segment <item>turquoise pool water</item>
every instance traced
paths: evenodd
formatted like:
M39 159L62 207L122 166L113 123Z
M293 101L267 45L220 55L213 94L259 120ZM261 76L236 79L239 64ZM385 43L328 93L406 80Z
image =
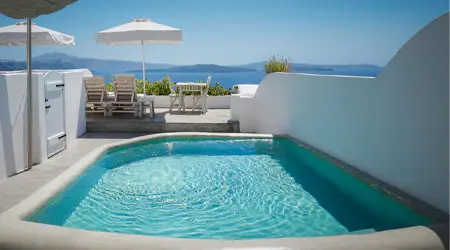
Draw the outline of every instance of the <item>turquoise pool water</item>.
M237 139L179 138L150 141L115 149L105 154L73 183L27 220L29 221L89 230L169 237L211 239L240 239L290 237L306 237L377 231L429 223L429 221L338 168L304 148L287 139Z

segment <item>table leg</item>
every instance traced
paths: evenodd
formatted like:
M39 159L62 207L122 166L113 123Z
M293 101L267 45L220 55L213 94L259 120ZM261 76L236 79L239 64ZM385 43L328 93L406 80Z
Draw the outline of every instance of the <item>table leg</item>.
M201 94L200 96L202 109L202 113L205 113L205 109L206 105L205 107L206 104L204 98L203 88L201 88Z
M185 112L185 102L184 97L183 93L184 95L184 90L183 90L181 91L180 92L180 98L179 96L180 100L179 103L181 103L183 108L183 112Z
M182 97L182 91L183 90L179 89L178 96L178 103L179 101L178 108L178 112L182 111L181 110L182 102L181 95Z
M206 98L207 98L206 94L204 95L202 95L201 99L202 97L202 112L205 113L206 113L207 108L206 107Z
M152 116L150 117L154 117L155 115L154 105L154 101L152 99L151 104L151 108Z
M195 94L196 93L192 92L192 112L195 112L196 108L196 101Z

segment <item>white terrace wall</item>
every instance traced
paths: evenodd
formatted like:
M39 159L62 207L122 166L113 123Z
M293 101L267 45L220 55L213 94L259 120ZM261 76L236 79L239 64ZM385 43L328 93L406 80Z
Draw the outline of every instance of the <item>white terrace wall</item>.
M27 77L25 71L17 71L13 72L0 72L0 181L10 176L20 172L26 169L28 160L27 123ZM88 70L67 70L58 72L62 73L65 86L66 128L67 144L68 149L75 144L75 139L85 133L86 126L85 117L84 89L82 77L92 75ZM32 148L32 160L34 164L40 163L47 158L46 143L46 133L44 75L49 70L33 70L32 101L33 106L32 121L32 139L33 143Z
M287 134L351 164L372 175L442 210L449 212L449 24L448 13L432 22L418 33L403 46L377 78L369 78L276 73L266 76L261 83L255 97L251 102L252 108L248 109L245 126L254 132Z
M13 75L0 75L0 181L16 173L23 171L26 167L28 159L27 148L27 98L27 92L26 75L20 74Z
M210 109L230 109L230 100L231 96L229 95L227 96L208 96L207 99L207 107ZM155 108L170 108L170 97L168 96L154 96L153 95ZM190 109L193 105L193 101L192 96L185 96L185 102L186 108ZM143 96L143 94L139 94L139 96Z
M67 149L75 145L75 140L86 132L85 100L85 89L83 79L84 76L92 76L92 73L88 70L79 69L81 70L60 71L63 75L63 80L65 84L65 96L66 118L66 123Z

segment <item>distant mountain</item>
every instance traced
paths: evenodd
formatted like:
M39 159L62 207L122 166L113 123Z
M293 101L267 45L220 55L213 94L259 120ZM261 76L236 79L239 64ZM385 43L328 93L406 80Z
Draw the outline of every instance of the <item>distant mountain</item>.
M142 62L127 61L121 60L108 60L104 59L84 58L80 58L75 56L69 55L62 53L47 53L33 58L34 63L39 63L48 61L59 60L62 62L69 63L75 68L86 68L92 71L103 72L125 72L125 71L142 69ZM165 64L151 63L146 63L146 69L161 69L170 68L178 66L178 65Z
M363 70L370 70L377 71L381 70L382 67L376 65L368 64L359 64L337 65L322 65L310 64L296 63L292 63L292 68L294 72L315 71L332 71L346 69L350 70L354 69ZM236 65L236 67L241 67L264 71L264 65L268 62L266 61L262 61L260 62L256 62L248 64L240 65Z
M26 69L26 63L24 62L20 62L9 60L0 60L0 71L10 71L21 70Z
M69 62L67 62L57 59L50 59L52 60L38 61L32 61L32 68L35 69L72 69L76 68L74 65ZM0 71L6 71L25 70L26 68L26 62L20 61L1 61L0 59Z
M244 72L257 71L254 69L240 67L228 66L223 66L212 64L195 64L197 65L175 67L166 69L146 70L149 72L157 72L180 73L189 73L193 72L198 73L200 72L205 73L223 73L240 72ZM131 73L141 72L138 70L133 70L131 71L127 71Z
M82 58L62 53L47 53L33 58L32 65L33 69L66 69L87 68L97 74L131 72L140 73L142 69L142 62L118 60L111 60L88 58ZM264 71L264 65L267 61L260 61L243 65L223 66L212 64L199 64L187 66L174 65L170 64L146 63L146 68L148 72L194 72L217 73L243 72L258 71ZM325 71L333 73L334 72L343 74L350 73L354 71L363 72L379 72L381 67L369 64L341 65L316 65L312 64L292 63L293 72L315 73ZM22 70L26 69L26 63L22 61L0 60L0 71Z
M117 60L108 60L88 58L82 58L62 53L49 53L38 56L32 58L32 65L33 69L69 69L86 68L96 72L124 72L130 70L137 70L142 68L142 63L138 62ZM26 69L26 63L22 61L0 60L0 70L4 71L17 70L22 70ZM162 69L175 67L179 65L150 63L146 63L146 68L151 69L153 68Z
M264 66L266 63L266 61L262 61L260 62L255 62L247 64L239 65L235 65L236 67L240 67L249 68L257 70L264 70Z

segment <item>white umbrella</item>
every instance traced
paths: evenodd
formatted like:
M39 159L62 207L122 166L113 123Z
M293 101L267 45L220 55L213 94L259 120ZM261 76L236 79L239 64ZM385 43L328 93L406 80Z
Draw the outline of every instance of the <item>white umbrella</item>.
M38 26L32 23L31 33L31 37L32 45L74 45L74 37L69 35ZM19 22L13 25L2 27L0 27L0 45L7 46L26 46L27 42L27 22Z
M134 19L134 21L98 32L96 38L96 42L108 45L124 45L141 44L142 48L142 64L143 70L144 92L145 96L145 63L144 44L165 44L178 43L182 41L182 30L157 23L153 22L148 19Z
M31 116L32 112L31 97L31 83L32 79L31 58L31 18L35 18L41 15L49 14L58 11L78 0L2 0L0 3L0 13L12 18L19 19L26 18L27 22L27 41L26 45L27 51L27 97L28 101L27 116L28 153L28 167L31 167L32 163L31 148L32 143L31 132Z

